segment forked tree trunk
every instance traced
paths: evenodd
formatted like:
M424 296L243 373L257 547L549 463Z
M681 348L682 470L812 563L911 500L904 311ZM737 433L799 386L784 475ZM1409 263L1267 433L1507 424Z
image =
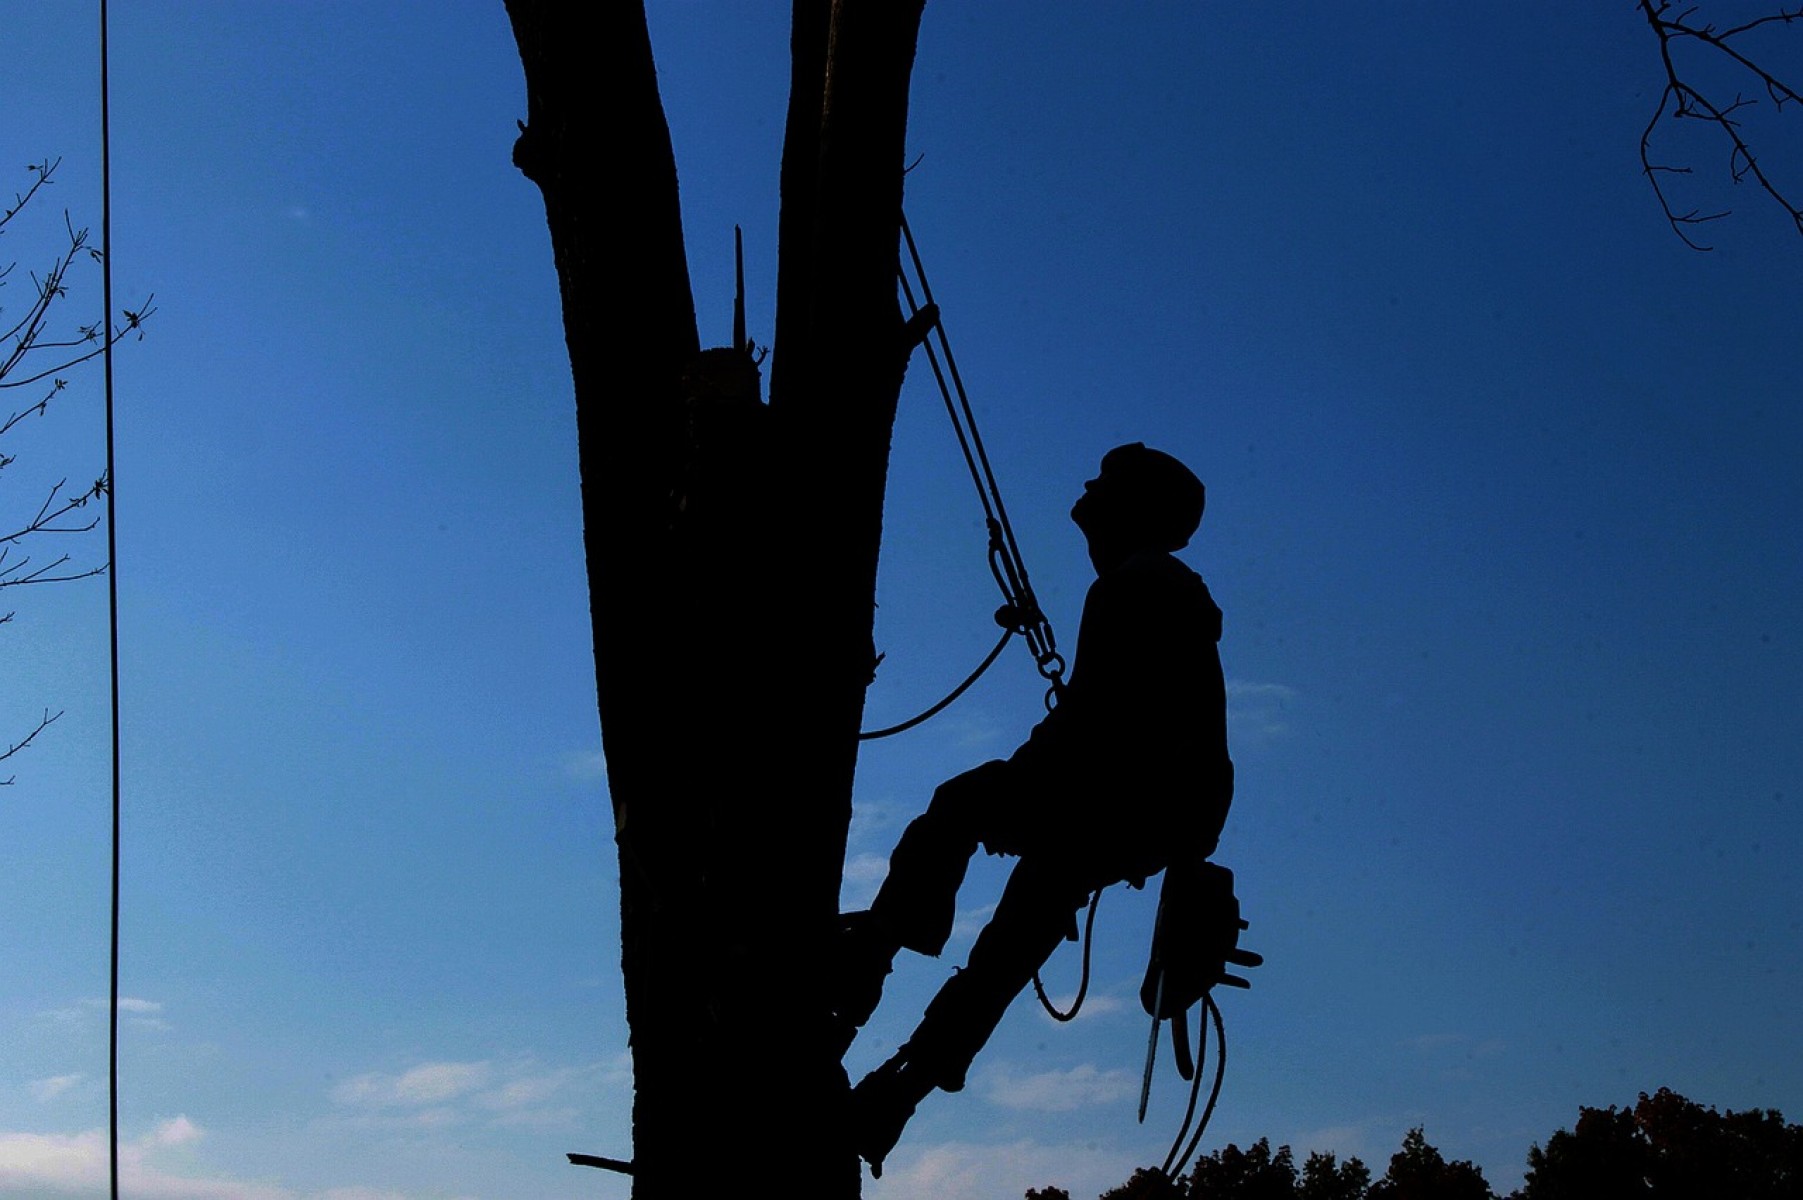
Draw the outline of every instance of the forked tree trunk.
M769 405L696 398L697 333L683 245L675 166L641 5L507 0L528 83L528 113L514 161L544 192L576 393L585 532L601 720L620 859L622 956L636 1084L633 1142L635 1198L692 1197L766 1171L784 1194L828 1199L857 1196L860 1172L843 1124L847 1081L830 1048L822 969L836 913L864 691L871 676L875 576L890 436L907 351L894 290L908 85L923 0L795 0L792 41L794 72L783 160L778 307Z

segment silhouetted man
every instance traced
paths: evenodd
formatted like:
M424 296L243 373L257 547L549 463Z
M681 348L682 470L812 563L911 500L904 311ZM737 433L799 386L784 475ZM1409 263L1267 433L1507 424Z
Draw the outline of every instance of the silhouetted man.
M876 1173L921 1099L934 1088L961 1090L968 1067L1016 996L1075 925L1074 915L1094 889L1167 871L1166 896L1213 853L1231 801L1234 776L1226 745L1224 682L1218 654L1222 615L1200 577L1170 554L1186 545L1200 523L1205 495L1202 483L1175 458L1135 442L1110 451L1071 511L1098 575L1085 600L1072 676L1058 704L1010 758L983 764L940 785L925 812L908 826L891 857L888 876L867 913L847 914L836 1010L847 1042L875 1009L894 955L900 947L936 957L951 934L957 892L976 847L1019 857L992 918L974 943L967 966L944 984L905 1046L853 1089L856 1148Z

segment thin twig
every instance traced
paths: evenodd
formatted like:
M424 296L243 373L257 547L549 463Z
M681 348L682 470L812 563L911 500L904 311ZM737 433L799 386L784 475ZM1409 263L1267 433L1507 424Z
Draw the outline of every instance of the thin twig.
M0 761L5 761L24 749L46 728L63 715L62 709L53 714L46 709L42 717L35 727L23 738L0 754ZM11 785L15 777L10 776L0 782L0 786Z
M1694 117L1716 125L1729 140L1728 175L1735 184L1750 178L1789 215L1799 232L1803 234L1803 208L1788 198L1766 171L1732 115L1759 102L1737 94L1732 103L1718 105L1681 74L1673 56L1673 39L1687 39L1717 52L1758 80L1774 110L1781 113L1788 102L1803 104L1803 95L1730 43L1731 39L1772 23L1788 25L1803 18L1803 4L1794 11L1782 9L1725 30L1690 23L1695 6L1673 15L1670 0L1638 0L1640 9L1657 39L1667 82L1640 142L1642 168L1673 231L1690 247L1704 252L1713 248L1691 238L1685 227L1725 218L1731 210L1703 213L1695 208L1683 213L1675 209L1659 178L1666 174L1691 174L1690 168L1660 164L1653 161L1652 134L1670 108L1671 119Z

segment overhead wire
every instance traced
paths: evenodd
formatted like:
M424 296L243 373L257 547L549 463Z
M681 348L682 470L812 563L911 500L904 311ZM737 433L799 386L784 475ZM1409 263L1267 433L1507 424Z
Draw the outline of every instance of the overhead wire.
M105 430L105 495L108 553L109 682L111 741L111 873L109 1010L109 1181L112 1200L119 1198L119 1144L118 1099L121 858L121 765L119 683L119 647L114 401L110 148L109 24L107 0L99 0L99 32L102 222L101 257L104 316L102 321Z

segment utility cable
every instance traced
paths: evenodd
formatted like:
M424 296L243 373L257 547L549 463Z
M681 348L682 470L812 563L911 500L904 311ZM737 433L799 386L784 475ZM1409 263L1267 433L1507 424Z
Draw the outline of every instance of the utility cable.
M99 17L102 214L102 279L104 314L102 323L106 441L106 498L108 561L111 748L111 886L109 1020L109 1172L111 1200L119 1198L118 1060L119 1038L121 784L117 543L115 512L114 398L110 157L110 117L107 0L100 0Z

